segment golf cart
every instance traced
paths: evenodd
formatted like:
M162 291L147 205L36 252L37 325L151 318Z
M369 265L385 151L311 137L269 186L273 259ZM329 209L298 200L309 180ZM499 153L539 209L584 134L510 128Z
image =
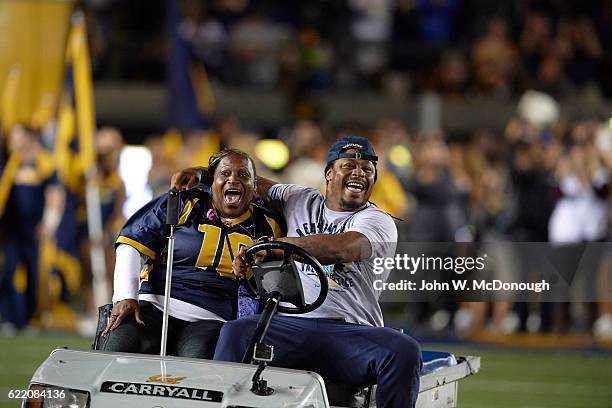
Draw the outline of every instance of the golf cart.
M327 294L327 278L320 263L303 249L290 244L272 241L256 244L247 251L246 260L252 267L251 289L266 303L242 363L235 363L166 356L167 326L167 302L165 306L160 356L139 354L108 352L96 350L99 340L99 333L96 337L92 351L55 349L35 372L30 382L28 394L31 398L23 402L23 407L200 407L247 408L304 407L376 407L374 386L360 388L328 383L315 372L278 368L268 365L274 361L273 346L265 343L266 332L273 316L278 312L297 314L309 312L322 304ZM457 407L458 380L478 372L480 365L480 357L456 357L448 353L425 352L417 407ZM295 259L312 266L320 280L321 290L317 299L309 305L305 302L299 274L295 265ZM166 283L166 303L169 298L175 219L169 219L170 229ZM282 252L281 260L257 259L256 253ZM104 327L110 315L111 305L102 306L100 327Z

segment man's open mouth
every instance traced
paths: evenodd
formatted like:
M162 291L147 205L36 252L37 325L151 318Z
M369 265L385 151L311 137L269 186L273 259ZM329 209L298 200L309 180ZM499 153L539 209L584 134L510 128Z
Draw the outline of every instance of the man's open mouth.
M350 181L346 183L346 187L348 191L355 193L359 193L365 190L367 188L366 187L365 183L357 181Z
M224 193L224 200L227 205L234 205L238 204L243 194L241 190L234 188L228 188Z

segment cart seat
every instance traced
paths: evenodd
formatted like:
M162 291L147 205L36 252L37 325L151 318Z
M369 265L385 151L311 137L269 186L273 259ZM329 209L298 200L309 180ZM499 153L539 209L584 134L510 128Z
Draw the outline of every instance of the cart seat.
M421 371L421 376L431 373L440 369L449 367L457 364L457 361L454 355L449 353L444 352L432 351L423 351L422 353L423 367Z

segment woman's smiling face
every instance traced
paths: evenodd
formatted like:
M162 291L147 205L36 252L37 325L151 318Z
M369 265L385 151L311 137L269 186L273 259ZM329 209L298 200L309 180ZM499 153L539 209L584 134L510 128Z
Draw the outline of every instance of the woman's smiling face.
M255 186L255 172L251 161L237 154L232 153L220 160L215 170L212 186L212 198L214 206L221 212L221 215L227 218L235 218L241 215L247 211L254 196Z

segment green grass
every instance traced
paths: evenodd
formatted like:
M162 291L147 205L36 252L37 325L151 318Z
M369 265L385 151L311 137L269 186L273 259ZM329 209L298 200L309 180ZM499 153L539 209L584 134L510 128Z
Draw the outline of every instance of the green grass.
M461 381L459 385L459 407L482 408L488 407L505 408L541 408L545 407L566 408L612 408L612 356L609 354L574 351L534 351L493 349L475 346L439 345L431 346L424 349L447 351L459 355L481 355L481 371L476 375Z
M480 355L482 359L481 373L459 382L459 407L482 408L496 407L501 408L541 408L545 407L568 408L572 407L608 408L612 407L612 356L608 354L560 351L543 352L494 349L475 346L441 345L423 345L423 349L449 351L459 355ZM17 400L8 402L6 395L9 389L24 389L36 368L48 355L53 348L64 346L87 349L91 340L73 336L51 335L31 335L16 337L0 337L0 408L19 407Z
M72 348L88 349L92 340L76 336L58 335L44 334L46 335L28 335L12 337L0 337L0 408L16 407L20 406L20 401L9 401L7 397L9 389L26 389L30 379L36 369L48 356L53 349L65 346Z

